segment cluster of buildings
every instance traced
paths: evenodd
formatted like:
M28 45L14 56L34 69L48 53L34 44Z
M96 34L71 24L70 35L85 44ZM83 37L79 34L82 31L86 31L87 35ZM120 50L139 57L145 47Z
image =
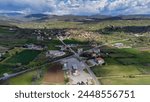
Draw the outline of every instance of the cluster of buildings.
M68 84L75 85L92 85L92 80L93 80L89 74L84 71L84 69L88 66L84 65L86 64L84 63L76 58L77 57L69 57L71 58L66 58L60 61L60 62L63 66L63 70L66 72L67 76L69 79L70 80Z
M99 48L95 49L93 49L88 51L84 53L83 54L82 56L87 58L88 59L87 62L90 66L103 65L105 62L103 58L101 56L101 52Z
M77 59L73 57L71 58L62 60L61 63L63 66L63 70L66 71L67 71L67 73L74 76L78 76L80 73L79 72L83 70L86 66L85 67L84 63L81 62Z
M50 35L45 31L37 30L35 30L33 34L37 34L36 35L38 41L51 40L52 39Z

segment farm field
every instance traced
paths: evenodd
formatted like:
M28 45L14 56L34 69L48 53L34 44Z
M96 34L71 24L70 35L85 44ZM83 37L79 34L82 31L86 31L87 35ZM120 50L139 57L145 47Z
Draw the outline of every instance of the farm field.
M137 69L138 68L134 66L130 66L116 65L106 65L108 66L100 67L96 67L92 70L95 72L96 76L100 77L101 76L114 76L119 75L117 76L123 75L121 76L128 75L141 74L141 72Z
M40 51L32 50L23 50L23 51L17 54L12 56L12 57L5 61L5 63L11 63L15 64L20 63L23 65L25 65L29 63L31 61L39 54L40 54Z
M59 45L61 45L61 42L58 40L54 39L48 42L48 49L51 50L57 50L59 49L54 46Z
M64 73L62 69L60 64L56 64L54 65L50 65L45 74L44 75L42 82L42 84L50 85L51 84L64 84L64 79L65 81L64 77Z
M129 78L103 78L99 80L103 83L101 84L108 85L150 85L150 76L139 76L141 77Z
M38 75L37 74L37 71L29 71L31 72L27 72L21 75L19 75L15 77L8 80L7 83L11 85L32 85L33 84L33 80L32 82L34 76Z
M102 84L110 84L108 85L117 84L150 84L150 82L148 81L150 77L149 76L137 77L133 78L127 77L129 78L124 78L124 76L145 75L145 74L150 75L150 70L149 66L150 60L150 54L147 52L142 52L138 50L130 48L126 49L115 49L109 48L111 49L102 49L103 57L105 60L106 64L102 66L97 66L93 68L92 69L95 74L97 77L101 77L100 82L101 80ZM108 53L107 57L103 52ZM113 78L116 77L118 78ZM108 77L110 78L107 78Z
M13 35L17 33L13 31L9 31L9 28L0 27L0 35Z
M5 64L0 64L0 75L1 77L4 73L8 72L6 73L11 73L13 69L14 66Z

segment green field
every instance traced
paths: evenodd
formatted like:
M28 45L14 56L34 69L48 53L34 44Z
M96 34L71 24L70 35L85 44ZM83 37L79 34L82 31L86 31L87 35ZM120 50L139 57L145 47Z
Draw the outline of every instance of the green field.
M9 29L8 28L4 28L0 27L0 35L5 35L16 34L14 31L9 31Z
M33 84L32 81L33 83L32 79L37 73L37 71L30 71L32 72L28 72L21 75L15 77L8 80L8 83L11 85L29 85Z
M44 22L36 23L38 22L24 23L18 24L16 25L22 28L44 28L45 26L50 29L55 28L81 28L85 30L91 30L93 31L105 28L106 27L109 25L118 26L146 26L150 24L150 20L109 20L98 22L85 23L79 22L73 22L57 21L50 21L52 20Z
M31 50L25 50L21 52L12 56L12 57L5 61L5 63L11 63L15 64L20 63L23 65L25 65L29 63L31 61L39 54L40 54L41 51Z
M101 84L108 85L150 85L150 76L140 76L142 77L128 78L103 78L99 80L103 83Z
M14 66L6 64L0 64L0 76L3 76L4 73L11 73L12 70Z
M101 77L100 81L104 84L139 84L150 84L150 82L148 80L149 77L143 77L143 79L142 81L142 77L137 77L132 79L128 78L123 78L124 76L141 75L146 74L150 74L150 69L148 65L146 65L150 63L150 53L146 52L142 52L135 49L130 48L120 49L104 48L106 49L102 49L103 54L102 54L104 59L106 63L105 65L101 66L97 66L93 68L92 69L95 74L97 77ZM109 55L105 55L105 53L109 53ZM116 77L119 76L119 78L113 78ZM108 77L110 78L107 78Z
M49 51L50 50L58 50L58 48L54 46L59 45L63 44L59 41L60 40L54 39L52 40L51 40L47 43Z
M102 77L107 76L118 76L123 75L121 76L128 75L141 74L141 73L137 68L136 66L128 65L129 66L117 65L108 65L101 67L99 66L94 68L93 70L97 77L104 76Z

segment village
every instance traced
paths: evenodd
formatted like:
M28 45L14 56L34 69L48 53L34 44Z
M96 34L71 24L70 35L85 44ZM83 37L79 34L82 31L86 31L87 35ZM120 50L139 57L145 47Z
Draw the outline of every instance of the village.
M99 83L94 75L95 74L90 75L91 71L93 73L90 69L88 73L88 70L85 68L90 67L88 68L95 66L100 65L102 66L105 62L100 53L100 49L92 46L88 46L89 50L83 50L85 49L81 47L84 45L69 43L71 44L66 44L62 41L68 39L69 39L69 34L61 34L59 31L56 37L63 44L55 45L55 47L59 49L57 50L48 50L48 46L44 45L39 45L32 43L23 45L23 46L18 47L14 47L14 49L19 49L19 50L15 52L16 56L22 51L25 50L31 50L44 52L46 54L44 54L46 58L50 59L48 63L60 63L62 67L62 70L65 72L66 76L69 80L66 84L75 85L88 85L99 84ZM36 30L32 33L35 34L37 37L37 41L52 40L53 40L54 36L50 36L45 32L43 32L39 30ZM6 62L4 61L10 58L5 58L6 54L10 53L12 49L10 51L7 49L2 48L4 49L3 52L0 52L0 60L2 60L2 62ZM10 78L11 74L9 76L9 73L3 73L3 77L0 79L5 79ZM22 63L17 63L20 67L24 64ZM73 53L68 55L68 52ZM13 77L17 75L16 73ZM50 60L53 59L55 60ZM75 48L75 52L74 50ZM22 69L21 71L23 71ZM17 73L19 73L18 71ZM14 74L13 72L12 74ZM97 80L97 84L96 82Z
M149 54L147 51L150 49L147 47L141 48L141 46L147 46L143 39L147 38L148 43L148 33L140 34L136 33L123 35L118 33L111 36L91 31L78 28L63 28L57 29L55 28L49 29L45 27L41 28L32 29L15 27L11 26L1 26L0 29L1 30L0 37L0 84L15 85L13 84L34 85L96 85L111 84L115 84L122 83L126 82L128 85L128 82L124 81L114 81L118 79L121 80L133 80L136 82L135 78L140 78L146 74L149 66ZM94 29L97 27L88 27L88 29ZM109 26L106 25L107 30ZM104 34L105 30L104 28L103 32ZM147 81L147 75L145 79Z

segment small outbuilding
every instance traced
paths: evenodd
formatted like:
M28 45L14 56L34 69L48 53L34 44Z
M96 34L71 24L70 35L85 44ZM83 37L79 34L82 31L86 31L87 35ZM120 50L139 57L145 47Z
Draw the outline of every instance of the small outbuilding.
M56 50L50 50L46 52L46 57L59 57L65 55L66 53L62 51Z
M101 65L105 63L104 59L100 57L99 57L94 60L98 63L97 64Z

